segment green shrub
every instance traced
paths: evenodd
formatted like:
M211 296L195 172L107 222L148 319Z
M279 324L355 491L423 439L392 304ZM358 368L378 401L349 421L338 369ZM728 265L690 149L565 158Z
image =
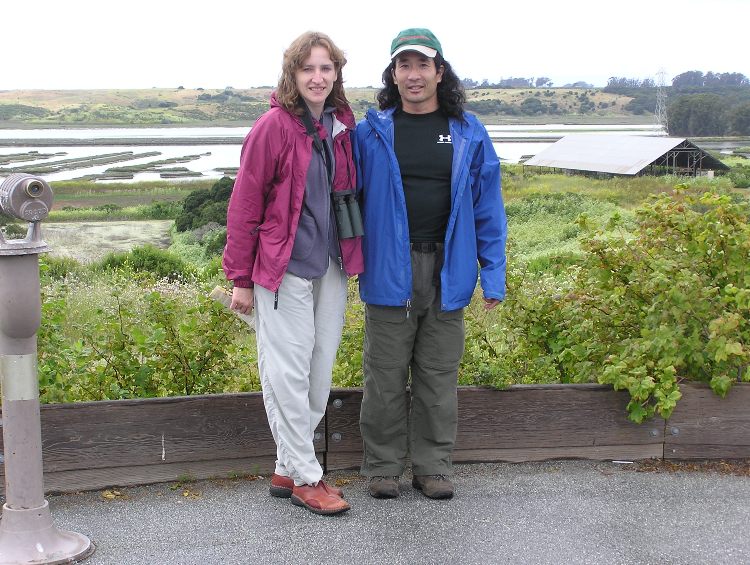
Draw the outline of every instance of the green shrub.
M222 256L212 256L200 271L199 275L201 280L206 281L211 281L222 282L226 280L224 274L222 266Z
M202 242L204 244L206 257L209 258L223 253L223 250L226 244L227 238L227 232L226 228L218 228L220 229L213 230L205 235Z
M7 239L20 239L25 238L28 229L27 225L18 223L9 223L4 225L2 230L4 234Z
M218 181L208 190L202 189L191 192L182 202L182 208L175 220L175 226L178 233L198 228L208 223L214 222L226 226L226 215L228 203L234 183L233 179L225 177Z
M47 255L40 255L39 261L40 267L40 273L50 279L63 279L69 275L80 273L84 267L75 259L68 257L54 257Z
M561 382L598 382L629 391L631 398L627 411L636 423L655 414L668 418L680 397L678 385L681 380L705 381L722 397L738 379L750 380L750 291L750 265L747 260L750 241L748 204L714 192L689 191L684 185L673 194L656 197L636 210L636 226L626 231L618 217L583 240L581 260L558 277L508 271L508 297L500 312L502 324L493 334L500 367L510 358L534 360L525 364L538 381L555 377ZM502 386L510 379L502 374L488 379Z
M750 188L750 166L742 165L737 165L730 171L728 175L732 182L735 188Z
M254 344L246 338L248 329L222 306L207 297L205 287L179 284L142 286L119 274L69 280L64 283L49 281L43 287L43 313L39 336L39 367L40 397L43 402L65 402L248 391L260 389Z
M133 248L130 252L109 252L104 258L94 265L95 269L106 271L125 269L137 273L152 275L156 279L166 279L170 280L183 279L195 274L195 269L180 258L168 251L159 249L151 245Z
M97 211L102 211L108 214L111 214L122 210L121 206L114 204L109 203L98 206L92 208Z
M149 205L145 206L144 214L148 216L149 219L171 219L176 217L182 210L182 204L178 202L159 201L155 201Z
M192 232L175 232L172 233L172 242L168 249L170 253L178 257L185 262L199 268L204 266L206 260L205 251L201 243L197 241Z
M355 280L350 279L348 283L348 303L345 315L345 322L342 333L342 338L337 354L336 362L333 369L332 384L336 387L361 387L363 383L362 364L362 350L364 330L364 304L359 300L358 287Z

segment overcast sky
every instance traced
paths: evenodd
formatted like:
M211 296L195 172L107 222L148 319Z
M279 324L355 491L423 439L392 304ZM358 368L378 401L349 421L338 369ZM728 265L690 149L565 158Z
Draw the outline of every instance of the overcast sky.
M442 43L444 54L460 77L495 82L508 77L549 77L557 87L580 80L602 87L610 76L654 79L663 68L668 85L674 75L690 70L750 73L747 24L750 20L750 0L626 0L618 3L598 0L506 0L406 2L301 2L297 0L194 1L132 0L125 2L77 0L5 0L0 11L0 89L74 89L167 87L240 88L276 84L284 48L302 32L312 29L328 33L349 58L343 74L348 86L380 86L380 74L388 62L390 42L399 30L410 27L429 27Z

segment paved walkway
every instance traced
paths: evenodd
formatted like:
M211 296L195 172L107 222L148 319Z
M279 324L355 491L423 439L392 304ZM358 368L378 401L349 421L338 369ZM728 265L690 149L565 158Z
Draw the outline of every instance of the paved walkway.
M458 495L451 501L431 501L411 488L409 478L402 479L401 497L391 500L374 500L366 494L366 481L353 473L334 473L329 477L344 487L353 510L337 517L321 517L268 494L268 479L196 482L177 487L174 483L123 489L110 501L101 492L48 496L55 525L88 535L98 547L85 564L242 564L246 563L405 564L680 564L750 564L750 477L726 475L713 472L636 472L632 466L609 462L557 461L540 463L457 465L455 479Z

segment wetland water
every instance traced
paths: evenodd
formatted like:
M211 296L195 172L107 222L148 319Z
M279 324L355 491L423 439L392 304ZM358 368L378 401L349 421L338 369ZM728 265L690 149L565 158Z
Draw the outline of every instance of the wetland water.
M79 167L40 175L49 181L69 180L92 174L101 174L111 167L137 165L187 156L196 156L188 162L164 165L164 167L184 167L204 178L220 178L225 168L236 168L239 164L241 144L250 127L197 127L193 128L141 128L0 130L0 157L35 151L41 154L54 154L47 158L10 163L0 168L53 162L65 159L89 157L132 150L134 155L157 151L160 155L136 158L112 164ZM659 127L652 125L581 125L548 124L544 125L488 125L487 129L497 153L504 162L516 163L523 157L536 154L564 135L571 133L611 134L624 135L664 135ZM162 176L157 172L136 172L133 181L159 180ZM0 169L0 176L7 174Z

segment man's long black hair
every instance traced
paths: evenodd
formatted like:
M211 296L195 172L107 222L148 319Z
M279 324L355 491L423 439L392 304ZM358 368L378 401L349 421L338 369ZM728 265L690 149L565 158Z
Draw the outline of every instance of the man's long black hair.
M442 79L437 86L437 92L439 107L446 116L459 119L463 118L463 106L466 100L464 89L460 80L453 70L450 64L438 53L433 60L438 70L442 64L444 70ZM384 86L378 93L377 98L381 110L393 107L401 107L401 98L393 78L394 61L393 59L383 72L382 79Z

